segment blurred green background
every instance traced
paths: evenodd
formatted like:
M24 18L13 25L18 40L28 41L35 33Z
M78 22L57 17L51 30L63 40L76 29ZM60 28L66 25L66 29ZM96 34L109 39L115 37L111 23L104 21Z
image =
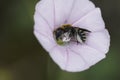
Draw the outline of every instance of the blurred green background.
M0 0L0 80L120 80L120 48L120 20L120 0L92 0L95 4L101 8L103 17L106 24L106 26L110 33L111 37L111 45L109 53L107 54L107 58L103 60L94 66L87 70L82 72L75 73L71 73L60 70L58 66L53 62L46 51L42 48L33 34L33 24L34 26L33 17L35 5L38 1L39 0Z

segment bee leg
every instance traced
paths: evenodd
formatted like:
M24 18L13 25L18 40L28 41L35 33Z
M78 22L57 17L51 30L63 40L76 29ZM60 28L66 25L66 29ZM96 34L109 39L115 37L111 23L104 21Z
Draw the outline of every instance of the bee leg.
M79 43L79 41L77 41L77 46Z

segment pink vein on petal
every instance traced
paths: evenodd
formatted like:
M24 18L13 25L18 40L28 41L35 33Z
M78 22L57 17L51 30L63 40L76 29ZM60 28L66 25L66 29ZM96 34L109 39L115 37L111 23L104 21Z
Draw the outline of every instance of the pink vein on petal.
M56 22L55 18L56 19L55 15L56 17L55 8L55 1L53 0L53 6L54 10L53 8L54 14L54 30L55 28L55 20Z
M52 43L54 43L53 40L52 40L47 36L41 33L36 30L34 30L35 32L42 36L44 36L48 39L51 40ZM53 51L54 49L57 45L58 44L54 44L53 47L50 48L50 51Z
M96 49L96 47L94 47L86 43L85 43L86 46L90 47L96 50L96 51L100 51L101 53L104 53L103 51ZM103 31L104 29L102 30L92 32L92 35L93 33L97 33ZM91 33L90 33L91 34Z
M69 15L67 19L68 21L70 17L72 12L75 5L76 0L75 1L73 0L73 2L72 6L70 10L70 11ZM67 23L67 22L66 21L66 23Z
M54 49L55 48L57 47L57 44L53 46L50 50L52 52Z
M73 22L72 25L73 25L79 22L83 19L85 18L83 17L85 17L91 13L95 10L97 9L94 9L88 12L79 19Z
M53 30L51 25L50 27L50 25L46 19L44 18L40 12L36 11L36 12L40 13L39 14L46 23L46 25L47 23L50 28L52 32Z
M66 60L65 69L67 69L69 57L69 53L67 47L66 50Z
M85 43L85 45L96 50L97 51L101 52L103 55L104 52L100 50L97 50L96 47L90 46L89 44Z
M75 51L70 48L68 49L70 50L77 55L80 56L85 63L85 64L89 66L89 65L85 59L82 55Z
M46 37L48 39L52 41L48 36L44 34L39 32L39 31L35 29L34 31L41 35Z

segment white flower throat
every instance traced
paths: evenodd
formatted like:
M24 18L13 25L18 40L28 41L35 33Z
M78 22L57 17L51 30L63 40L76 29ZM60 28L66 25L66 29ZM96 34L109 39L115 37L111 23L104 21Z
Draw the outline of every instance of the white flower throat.
M87 37L90 32L91 31L89 31L85 29L72 26L68 24L64 24L66 25L63 25L55 30L53 34L54 34L54 37L57 43L57 44L62 45L64 45L71 42L84 43L85 42Z

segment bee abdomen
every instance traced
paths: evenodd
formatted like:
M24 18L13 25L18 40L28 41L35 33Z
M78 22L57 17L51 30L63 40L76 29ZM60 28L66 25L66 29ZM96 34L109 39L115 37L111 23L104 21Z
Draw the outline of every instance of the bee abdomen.
M80 38L82 41L83 42L85 42L89 32L91 31L87 31L89 30L79 28L78 30L78 34Z

